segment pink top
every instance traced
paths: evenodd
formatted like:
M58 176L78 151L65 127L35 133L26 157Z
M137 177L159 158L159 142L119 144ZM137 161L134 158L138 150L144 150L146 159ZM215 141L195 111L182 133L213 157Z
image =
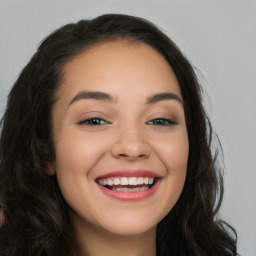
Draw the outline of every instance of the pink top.
M5 219L4 212L2 208L0 208L0 227L2 227L5 223Z

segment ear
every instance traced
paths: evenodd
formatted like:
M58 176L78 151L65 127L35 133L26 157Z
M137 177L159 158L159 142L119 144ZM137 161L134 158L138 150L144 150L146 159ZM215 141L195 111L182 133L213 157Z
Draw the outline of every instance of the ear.
M47 165L46 172L47 175L51 176L56 175L56 172L55 163L53 160L51 163L50 161Z

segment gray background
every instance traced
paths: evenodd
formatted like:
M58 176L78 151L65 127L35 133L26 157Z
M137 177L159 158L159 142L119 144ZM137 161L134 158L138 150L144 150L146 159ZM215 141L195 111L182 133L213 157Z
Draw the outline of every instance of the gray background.
M53 0L0 0L0 115L3 113L8 92L21 70L28 61L38 46L40 41L53 30L62 25L85 18L91 18L103 13L112 12L131 14L146 18L157 24L161 28L174 40L195 66L200 80L205 90L205 103L212 120L214 129L220 137L225 155L225 196L223 205L220 213L221 217L235 227L238 233L238 246L240 254L246 256L255 256L256 248L256 190L255 186L256 178L256 105L255 101L256 91L256 0L250 0L193 0L104 0L85 1Z

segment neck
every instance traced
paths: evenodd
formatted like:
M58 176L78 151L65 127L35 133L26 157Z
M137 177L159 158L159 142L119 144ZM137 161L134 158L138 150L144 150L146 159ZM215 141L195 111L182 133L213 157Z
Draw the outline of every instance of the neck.
M88 224L74 223L73 221L73 230L79 251L81 256L121 256L156 256L156 227L149 230L142 234L130 235L121 235L112 233L104 229L100 228L96 228L87 223Z

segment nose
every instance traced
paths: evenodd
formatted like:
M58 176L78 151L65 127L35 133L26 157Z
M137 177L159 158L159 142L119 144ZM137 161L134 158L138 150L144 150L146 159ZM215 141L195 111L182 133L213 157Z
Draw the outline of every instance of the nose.
M114 157L124 159L131 161L135 161L139 159L144 159L148 158L151 154L151 145L149 141L145 138L146 136L141 132L127 128L117 136L117 138L111 147L111 152Z

